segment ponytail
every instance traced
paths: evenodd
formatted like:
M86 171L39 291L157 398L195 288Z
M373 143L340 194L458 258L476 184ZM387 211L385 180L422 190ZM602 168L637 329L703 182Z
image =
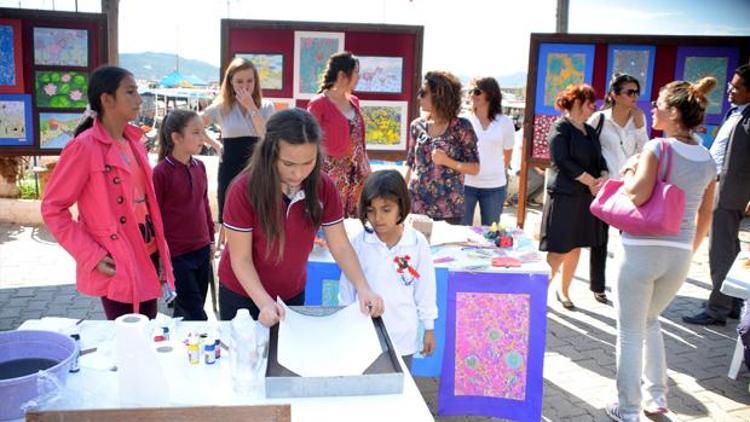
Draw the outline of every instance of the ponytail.
M320 93L333 87L338 77L338 73L342 71L349 77L351 77L355 68L358 66L359 62L357 58L349 51L334 54L329 57L322 79L318 93Z

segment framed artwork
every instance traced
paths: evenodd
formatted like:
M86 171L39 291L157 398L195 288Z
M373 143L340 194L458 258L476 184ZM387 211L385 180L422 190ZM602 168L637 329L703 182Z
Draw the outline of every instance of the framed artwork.
M543 367L546 325L546 274L506 274L502 283L498 283L497 274L479 273L451 272L449 281L445 347L438 399L438 412L439 416L456 415L478 415L517 420L540 420L542 411Z
M73 139L75 130L82 115L81 113L53 113L41 112L39 115L39 128L40 148L45 149L63 149L69 141Z
M402 93L403 67L403 57L358 56L360 69L359 80L357 85L354 91L361 92L386 93Z
M294 54L293 97L300 99L309 99L317 94L329 57L333 54L344 51L344 32L320 32L294 31Z
M739 57L739 52L737 48L721 48L703 47L697 48L683 47L677 49L675 79L695 82L706 76L712 76L717 79L717 85L708 95L709 103L705 115L705 123L712 124L719 124L729 107L728 99L726 93L726 87L738 65Z
M550 159L549 143L547 137L552 124L559 118L559 114L553 115L548 115L536 114L534 118L532 145L532 159L542 160L546 160Z
M87 67L89 54L88 43L88 31L79 29L35 27L33 30L33 35L34 65L41 65L66 66L81 67Z
M408 103L405 101L360 101L360 107L365 123L365 128L366 146L368 150L390 150L403 151L406 147L408 118Z
M0 93L15 93L20 94L24 92L23 73L22 47L21 34L21 24L19 20L11 19L0 19Z
M656 46L638 45L614 45L610 44L608 47L607 70L607 76L606 83L608 87L614 73L628 74L636 78L640 82L641 98L645 100L650 100L652 89L653 72L655 59Z
M273 103L276 111L292 108L296 108L296 100L292 98L266 98Z
M31 96L23 94L0 94L0 146L24 146L29 147L33 146L33 134L32 111Z
M37 107L56 108L85 108L88 102L87 92L88 84L88 73L73 71L37 71L35 74L35 102Z
M239 53L234 57L242 57L254 64L258 71L262 90L281 90L283 87L283 80L284 58L283 54L248 53Z
M595 47L591 44L564 44L540 43L535 102L535 112L543 114L556 114L557 112L554 108L554 104L557 94L571 84L582 83L592 84Z

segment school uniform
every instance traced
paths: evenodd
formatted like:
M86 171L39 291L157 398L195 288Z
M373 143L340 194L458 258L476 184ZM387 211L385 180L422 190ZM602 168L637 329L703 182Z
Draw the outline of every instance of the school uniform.
M410 227L405 227L399 242L390 249L376 234L363 231L352 239L352 245L357 254L365 276L372 290L384 299L385 311L382 316L389 335L397 352L403 356L409 356L421 350L418 332L420 320L425 330L434 330L434 321L438 315L436 300L436 283L430 248L425 236ZM346 305L356 301L356 291L345 275L342 274L339 287L339 304Z
M207 194L208 188L206 169L202 162L191 157L187 165L168 156L154 168L153 180L157 198L164 220L165 235L172 255L172 264L174 271L177 296L174 309L174 317L182 317L186 320L208 320L204 308L210 278L211 266L210 248L214 238L214 227Z
M317 229L308 216L305 206L305 192L301 189L291 198L284 198L284 220L285 240L281 258L277 261L276 246L272 247L270 255L266 258L267 237L262 228L260 220L250 200L248 186L250 181L248 173L242 173L236 178L227 191L223 225L228 230L252 234L252 253L253 263L261 283L269 295L273 298L279 297L290 305L303 305L306 280L306 266L309 255L312 250ZM259 311L240 283L231 266L231 248L228 244L223 252L219 266L221 319L234 318L237 308L248 308L252 316L257 319ZM341 199L332 180L325 173L321 173L318 185L318 198L322 206L321 226L326 227L341 223L344 217Z

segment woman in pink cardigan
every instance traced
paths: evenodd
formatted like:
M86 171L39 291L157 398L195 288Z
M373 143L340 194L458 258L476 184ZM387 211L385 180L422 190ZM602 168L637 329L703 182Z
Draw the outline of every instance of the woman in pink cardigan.
M112 66L103 66L92 72L88 88L88 99L95 116L86 116L75 132L75 137L65 148L48 184L42 204L42 214L45 222L54 237L76 260L76 278L78 292L101 298L106 317L112 320L123 314L134 312L155 318L157 310L157 299L161 294L163 282L173 291L174 283L170 257L152 181L152 172L144 149L140 142L143 135L141 131L128 123L137 116L142 101L132 74L124 69ZM78 208L78 220L73 220L70 209L76 203Z
M309 102L308 109L315 117L323 131L324 139L323 143L326 154L323 169L334 181L341 195L346 217L357 218L356 210L359 196L365 180L371 171L365 147L365 131L364 120L360 111L359 100L352 93L359 79L359 63L355 56L348 52L333 54L329 59L319 94Z

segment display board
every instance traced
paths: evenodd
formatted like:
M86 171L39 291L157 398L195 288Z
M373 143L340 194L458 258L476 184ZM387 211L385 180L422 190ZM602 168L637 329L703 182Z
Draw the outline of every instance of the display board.
M58 155L72 137L73 132L88 102L87 89L89 76L93 70L107 61L107 23L105 14L76 13L39 10L0 8L0 96L0 155Z
M230 61L236 56L242 56L253 62L259 71L263 96L273 101L278 110L291 105L304 108L317 92L329 55L348 50L358 57L360 64L360 79L354 93L360 100L365 121L368 154L371 159L400 160L405 159L409 123L418 116L417 92L421 83L423 34L423 26L379 25L348 23L290 22L223 19L222 23L221 49L222 77Z
M528 166L548 167L550 158L547 138L550 127L561 114L553 108L556 94L571 84L585 82L596 90L599 107L606 94L609 82L613 73L627 73L637 78L642 86L638 106L646 113L649 136L659 136L658 131L651 132L650 102L657 99L660 88L673 80L696 81L704 76L714 76L719 82L709 96L710 102L703 127L698 130L706 145L711 145L717 127L729 109L725 87L739 64L748 62L750 55L750 37L696 36L595 35L580 34L535 34L531 35L528 67L523 152L519 191L518 225L523 226L525 214L526 178Z

